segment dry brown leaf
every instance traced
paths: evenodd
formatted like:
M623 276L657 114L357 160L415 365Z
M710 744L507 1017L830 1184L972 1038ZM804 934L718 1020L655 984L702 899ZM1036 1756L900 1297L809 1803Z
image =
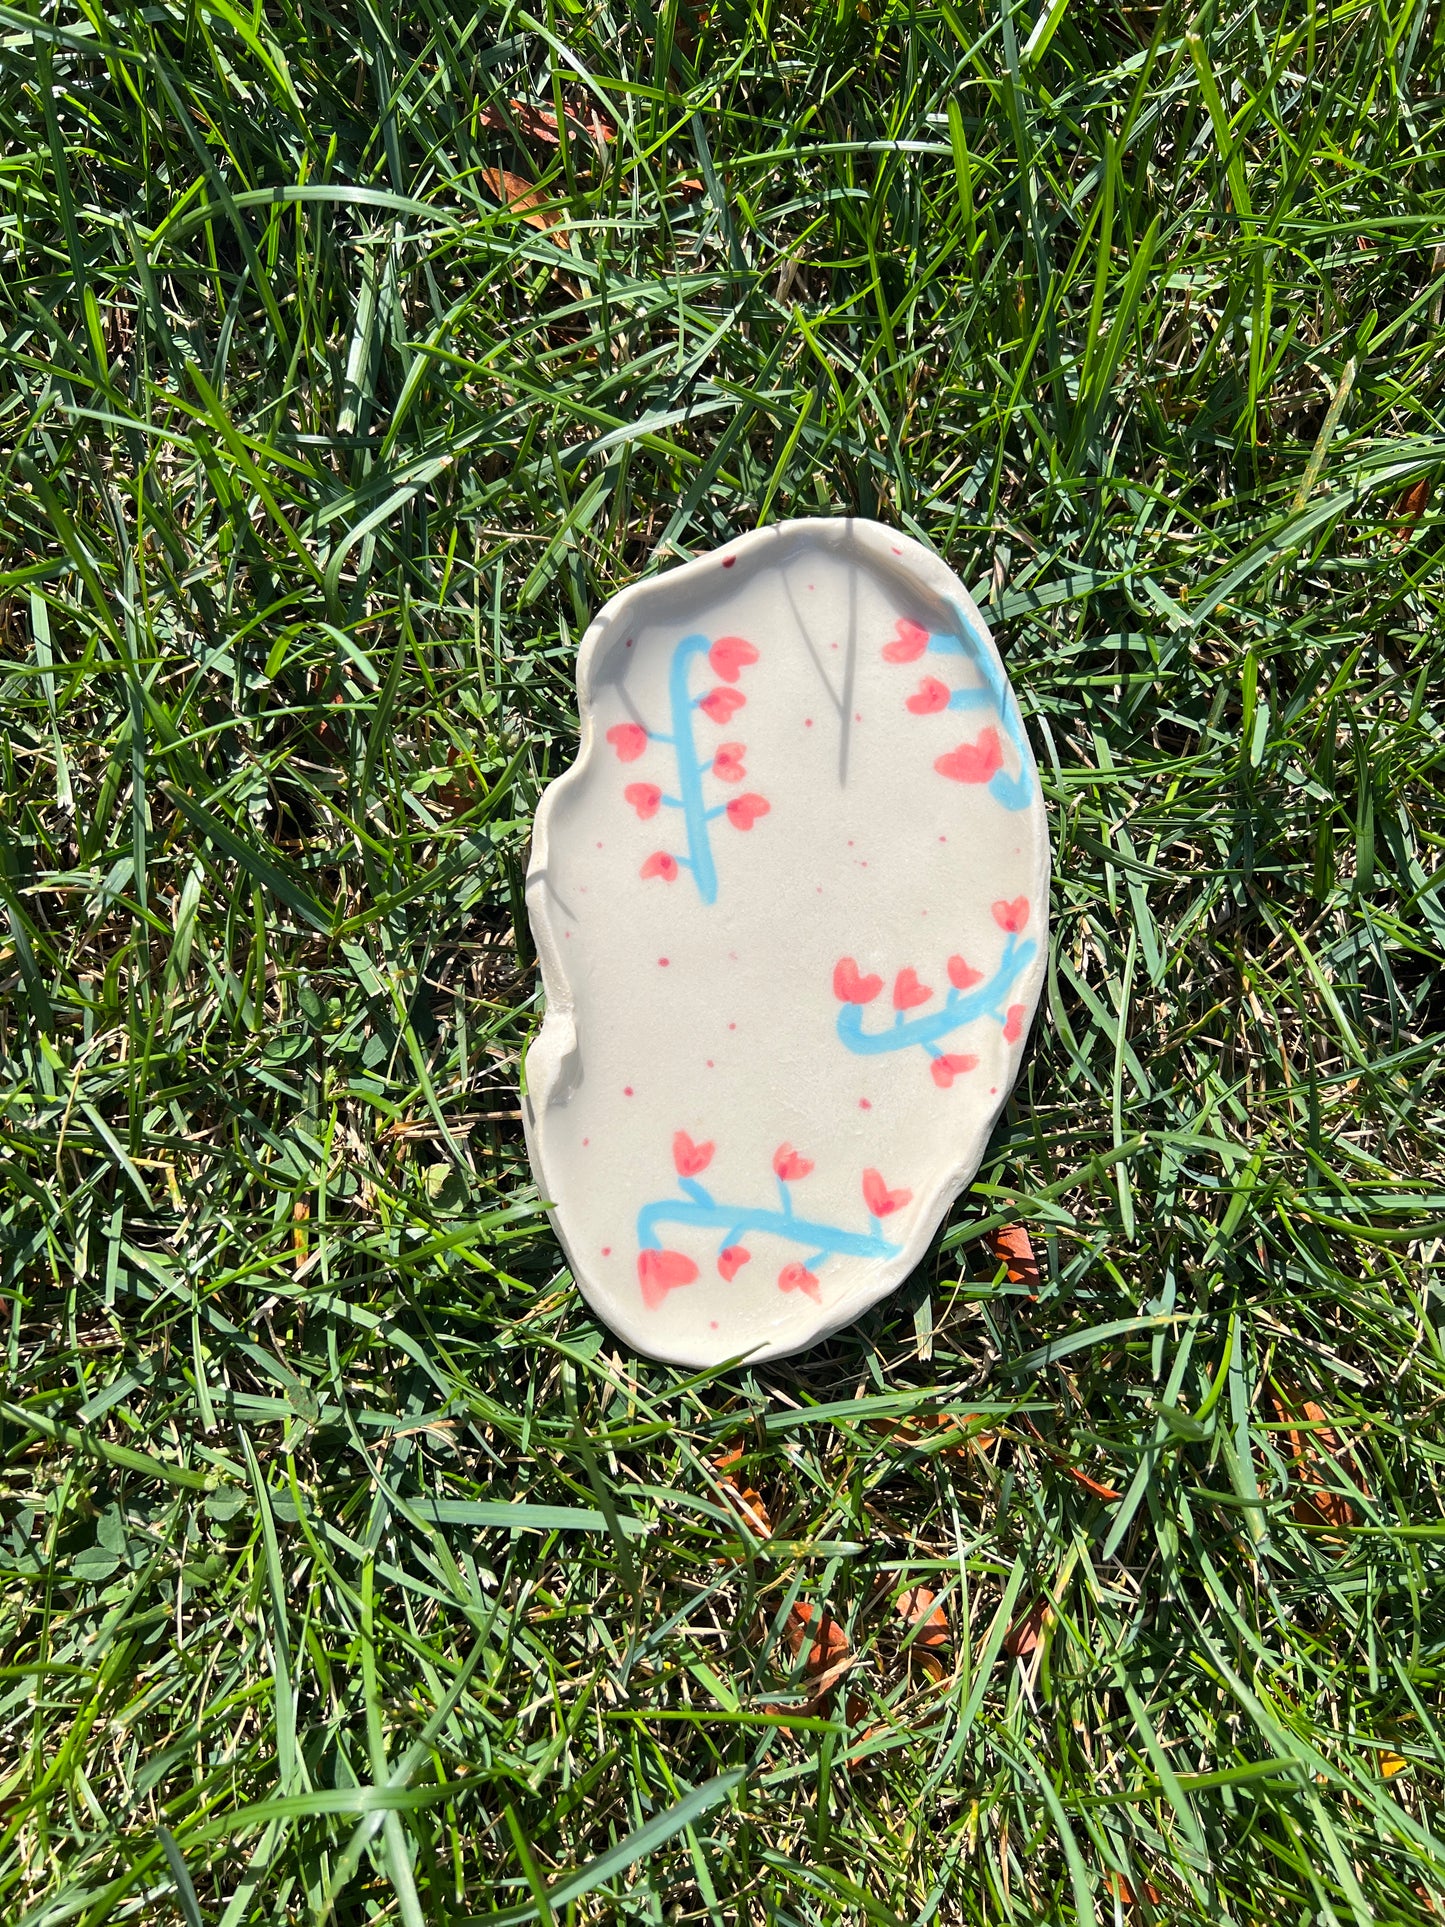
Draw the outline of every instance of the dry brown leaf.
M794 1657L801 1655L805 1643L811 1642L806 1662L806 1669L810 1677L817 1677L830 1670L842 1659L851 1655L851 1648L845 1631L832 1615L808 1602L796 1601L790 1609L783 1633Z
M1412 520L1424 513L1429 504L1431 492L1429 480L1422 478L1405 491L1397 505L1397 514Z
M1047 1455L1073 1479L1101 1499L1112 1501L1118 1499L1120 1495L1116 1489L1093 1478L1071 1462L1066 1455L1049 1444L1026 1414L1020 1414L1021 1421Z
M538 105L513 98L508 101L506 110L494 105L484 108L480 118L480 126L493 131L518 132L552 146L560 145L556 114ZM569 112L567 116L569 123L583 129L600 148L615 137L616 128L594 109L585 115Z
M1105 1887L1122 1905L1133 1907L1138 1904L1138 1897L1128 1881L1121 1875L1111 1870L1105 1873ZM1163 1895L1147 1879L1143 1884L1143 1892L1152 1906L1162 1905Z
M1036 1297L1041 1281L1040 1268L1029 1233L1023 1225L1007 1225L998 1229L987 1241L996 1262L1005 1264L1008 1283L1027 1285L1029 1297Z
M714 1468L721 1476L721 1485L725 1495L747 1525L758 1536L765 1539L772 1537L773 1526L765 1504L759 1493L751 1486L740 1484L729 1468L742 1464L743 1453L739 1447L713 1461Z
M877 1419L869 1422L870 1429L881 1436L905 1445L938 1444L937 1438L928 1438L928 1432L958 1435L958 1443L944 1444L943 1453L964 1457L971 1446L984 1449L994 1443L994 1435L989 1433L965 1434L962 1429L976 1421L978 1414L922 1413L898 1419Z
M799 1600L791 1607L784 1629L784 1637L795 1658L808 1648L803 1668L809 1693L802 1710L811 1715L824 1706L833 1689L856 1662L845 1631L827 1610Z
M904 1592L897 1600L897 1610L907 1625L920 1628L912 1640L912 1648L917 1654L924 1669L935 1682L941 1680L947 1669L947 1655L951 1642L951 1630L944 1609L936 1603L937 1597L930 1589L919 1586Z
M1324 1481L1333 1477L1330 1467L1322 1462L1324 1454L1338 1463L1349 1454L1318 1403L1308 1399L1292 1400L1298 1407L1298 1414L1291 1413L1279 1396L1271 1394L1278 1423L1286 1427L1295 1476L1301 1488L1292 1508L1292 1516L1300 1525L1345 1528L1354 1524L1354 1512L1345 1494L1328 1489ZM1357 1475L1362 1491L1369 1491L1357 1469ZM1308 1432L1298 1424L1300 1416L1309 1424Z
M534 184L519 176L498 168L481 169L481 179L491 193L510 211L518 215L529 225L543 232L550 232L562 223L563 217L557 209L546 204L546 198ZM567 249L565 235L551 234L557 245Z
M1096 1496L1107 1501L1116 1501L1120 1495L1117 1489L1094 1479L1079 1468L1064 1460L1060 1460L1061 1466L1072 1479L1083 1486Z
M1049 1617L1048 1608L1040 1603L1015 1622L1005 1636L1003 1644L1006 1653L1015 1658L1029 1657L1038 1647Z

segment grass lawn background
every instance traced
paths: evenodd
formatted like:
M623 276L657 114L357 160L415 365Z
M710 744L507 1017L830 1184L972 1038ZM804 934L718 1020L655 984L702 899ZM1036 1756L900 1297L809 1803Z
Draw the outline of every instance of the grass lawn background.
M870 5L354 6L0 5L0 1283L0 1916L6 1923L581 1922L1426 1921L1445 1908L1441 1291L1442 703L1441 524L1428 486L1445 458L1442 16L1427 0L1223 7ZM536 1201L517 1122L519 1056L541 1015L520 890L535 799L574 754L576 640L607 594L764 520L851 511L893 521L945 555L985 606L1030 722L1055 838L1053 961L1029 1063L977 1184L910 1285L848 1333L770 1369L689 1376L620 1352L581 1306ZM918 1585L938 1594L951 1639L928 1653L895 1602ZM982 1233L1028 1225L1041 1275L1011 1279ZM852 1670L819 1698L799 1607Z

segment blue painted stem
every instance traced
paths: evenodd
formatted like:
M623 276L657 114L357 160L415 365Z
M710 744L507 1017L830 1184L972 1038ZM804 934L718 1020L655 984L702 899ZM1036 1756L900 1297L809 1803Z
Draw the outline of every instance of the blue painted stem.
M837 1034L845 1046L856 1054L882 1054L921 1045L937 1055L930 1047L955 1030L982 1015L992 1014L1002 1020L1006 1014L1003 1007L1007 994L1033 958L1036 947L1031 939L1019 942L1015 933L1009 932L998 970L991 980L966 994L951 988L943 1008L912 1020L898 1012L891 1028L873 1034L863 1029L864 1005L845 1003L837 1015Z
M1001 769L990 780L989 793L1008 810L1017 811L1027 807L1032 791L1029 775L1031 757L1021 717L1006 678L980 631L961 604L952 601L949 605L959 626L959 635L930 634L928 648L931 653L965 656L979 675L984 686L977 690L958 690L951 693L950 709L991 705L1020 761L1019 775L1011 776Z
M838 1227L799 1218L791 1211L766 1211L714 1203L702 1187L685 1180L682 1187L697 1201L664 1200L644 1206L637 1216L637 1237L640 1250L661 1248L657 1226L667 1224L716 1230L726 1234L726 1245L734 1244L749 1230L808 1247L813 1253L808 1268L830 1254L880 1259L896 1255L901 1248L886 1240L878 1230L878 1219L870 1219L871 1233L847 1232Z
M694 738L692 712L694 703L687 686L692 659L711 648L707 636L694 633L683 638L675 648L669 673L669 695L680 797L688 841L689 863L702 901L707 905L716 901L718 882L707 825L709 818L702 787L702 777L709 764L698 759Z

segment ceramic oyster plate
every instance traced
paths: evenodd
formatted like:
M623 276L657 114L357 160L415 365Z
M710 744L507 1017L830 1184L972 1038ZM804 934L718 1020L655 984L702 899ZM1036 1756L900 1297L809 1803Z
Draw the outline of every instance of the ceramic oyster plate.
M579 654L580 756L541 798L526 898L547 996L545 1022L527 1054L523 1111L533 1170L580 1288L599 1316L639 1351L692 1366L789 1354L850 1321L906 1278L979 1161L1016 1072L1043 976L1050 850L1036 771L1014 696L984 622L956 576L930 551L877 523L842 518L791 522L760 531L612 598L586 633Z

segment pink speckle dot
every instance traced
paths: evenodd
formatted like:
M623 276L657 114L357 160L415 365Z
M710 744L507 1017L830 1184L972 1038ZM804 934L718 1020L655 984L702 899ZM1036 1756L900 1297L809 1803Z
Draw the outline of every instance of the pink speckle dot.
M570 939L573 933L569 930L565 930L564 933L564 937Z
M710 1320L710 1328L714 1330L719 1329L719 1323L715 1320Z
M809 582L808 587L809 592L811 592L815 589L815 585Z
M629 1086L624 1087L623 1095L630 1097L634 1094L633 1087Z
M729 959L735 962L739 960L736 952L729 952Z
M590 1143L590 1138L584 1137L582 1140L582 1144L585 1149Z
M597 849L600 850L604 847L602 842L598 841L596 845Z
M865 859L860 860L860 867L868 868L868 861Z
M813 728L813 718L809 717L805 719L804 727Z
M855 722L860 724L863 719L862 718L861 712L855 712Z
M667 967L671 960L665 956L658 958L658 963L660 967Z
M946 835L940 834L938 840L942 843L946 843L947 839Z
M626 639L625 646L629 649L633 647L634 639L630 637Z
M714 1060L706 1060L706 1068L715 1068Z
M990 1087L990 1094L997 1094L997 1087Z
M859 1108L866 1111L872 1108L870 1100L865 1097L859 1100Z
M848 839L848 844L846 845L850 848L854 847L854 839Z
M728 1026L730 1031L735 1031L737 1027L736 1022L730 1022Z
M728 556L721 559L723 568L731 568L734 564L736 560L736 556Z
M901 549L895 545L892 545L892 552L896 555L901 555L902 553Z
M601 1247L601 1255L604 1257L610 1257L612 1248L609 1246Z
M816 888L816 894L823 894L823 886L819 885Z

